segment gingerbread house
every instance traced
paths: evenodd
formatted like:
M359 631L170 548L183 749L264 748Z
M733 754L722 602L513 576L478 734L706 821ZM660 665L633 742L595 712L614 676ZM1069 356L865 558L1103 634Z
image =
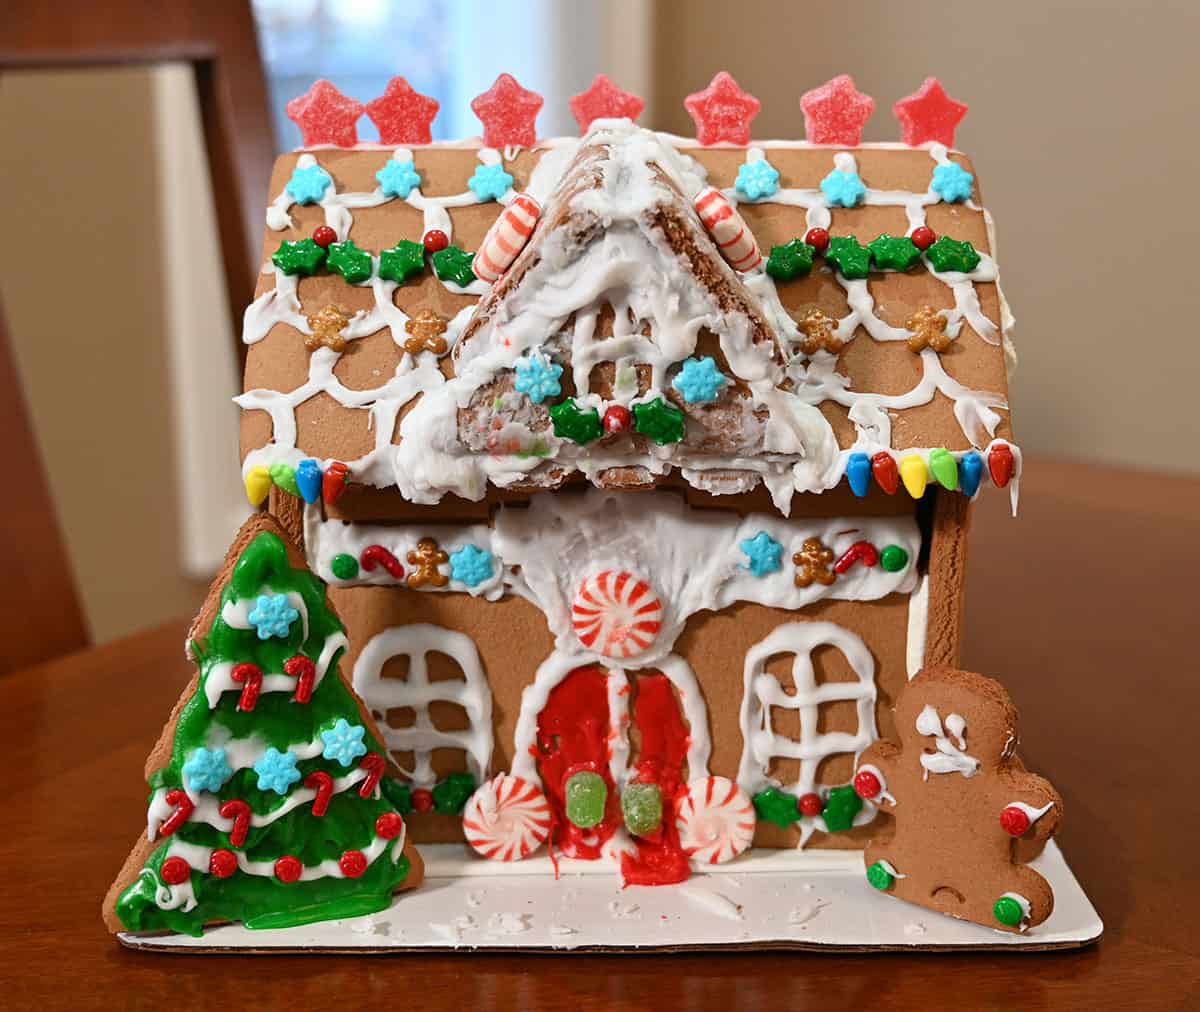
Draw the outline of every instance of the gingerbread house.
M989 485L1016 490L1020 464L1007 416L1007 311L997 283L992 227L970 161L943 143L710 142L656 134L626 119L596 119L582 136L500 146L485 143L315 146L279 158L271 181L261 281L245 321L242 459L247 488L301 543L347 626L353 684L381 725L417 844L469 840L485 856L523 857L544 842L565 858L616 859L627 881L660 882L685 878L689 860L723 860L747 847L861 849L884 821L851 784L856 757L890 727L894 697L922 665L957 663L970 501ZM480 826L506 805L514 806L504 839Z

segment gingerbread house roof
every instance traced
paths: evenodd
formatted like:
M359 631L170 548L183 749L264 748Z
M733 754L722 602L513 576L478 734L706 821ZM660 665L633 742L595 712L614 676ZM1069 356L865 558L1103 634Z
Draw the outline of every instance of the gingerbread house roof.
M470 144L300 152L280 158L273 176L262 280L244 325L248 352L243 428L244 470L304 459L347 462L353 480L397 489L411 501L432 503L449 493L477 501L492 487L531 491L582 478L600 486L643 486L673 474L709 492L742 491L764 482L784 512L794 492L822 492L877 455L920 458L934 478L937 450L944 464L1002 447L1019 456L1008 443L1006 310L997 285L991 226L967 159L940 146L865 145L843 149L792 142L706 147L613 120L600 120L581 138L542 141L534 148L502 152ZM542 208L528 242L494 286L465 269L496 218L523 191ZM730 267L695 207L707 187L717 187L758 243L766 261L743 272ZM325 223L338 235L322 266L289 274L276 255ZM422 263L412 244L435 230L453 244ZM835 236L824 256L803 241L815 227ZM330 305L341 309L341 330L324 328L318 314ZM930 229L941 243L920 250L909 238Z

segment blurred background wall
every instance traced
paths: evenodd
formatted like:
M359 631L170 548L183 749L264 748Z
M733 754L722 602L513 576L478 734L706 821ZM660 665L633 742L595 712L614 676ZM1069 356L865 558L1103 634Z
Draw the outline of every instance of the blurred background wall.
M320 75L366 102L397 72L442 101L438 136L465 137L477 129L468 101L505 69L546 96L539 132L574 132L565 101L601 70L648 100L643 124L690 134L682 99L725 68L764 103L753 130L761 138L802 136L799 94L844 71L878 103L865 140L896 139L890 105L932 73L971 108L957 138L976 163L987 204L996 216L1003 282L1018 321L1013 397L1017 435L1027 451L1142 468L1200 471L1194 384L1200 365L1191 239L1200 224L1191 193L1199 151L1194 131L1200 3L1173 0L1133 4L1104 0L1011 0L1003 4L863 1L846 7L761 0L492 0L257 0L255 7L280 147L299 142L282 106ZM192 610L244 510L236 463L234 327L225 305L218 253L229 224L213 204L190 69L170 63L159 67L22 72L0 76L0 130L21 142L0 145L0 187L11 241L0 244L0 286L14 350L93 634L100 641ZM55 264L71 263L69 289Z

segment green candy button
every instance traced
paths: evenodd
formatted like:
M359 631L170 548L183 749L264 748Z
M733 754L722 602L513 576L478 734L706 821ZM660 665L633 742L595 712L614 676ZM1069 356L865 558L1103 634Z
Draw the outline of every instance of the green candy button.
M331 572L338 580L350 580L358 576L359 564L354 557L344 552L334 556L330 563Z
M1003 896L994 903L993 912L996 920L1009 927L1017 927L1025 917L1025 912L1019 902L1011 896Z
M894 877L883 861L878 861L867 867L866 876L869 884L876 889L882 891L888 890L894 884Z
M889 545L884 548L880 554L880 564L885 571L893 573L901 571L908 563L908 552L899 545Z

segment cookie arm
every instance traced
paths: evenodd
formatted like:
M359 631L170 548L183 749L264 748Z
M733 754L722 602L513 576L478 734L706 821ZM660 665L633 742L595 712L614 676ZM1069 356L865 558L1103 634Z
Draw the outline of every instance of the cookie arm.
M862 771L876 772L880 780L881 791L880 795L870 799L883 808L889 809L896 803L890 785L895 778L894 774L898 764L901 750L899 746L887 740L880 740L869 746L860 756L855 768L856 776Z
M1002 812L1008 809L1016 809L1029 820L1029 827L1022 833L1014 834L1026 848L1035 853L1040 851L1046 842L1053 836L1062 818L1063 804L1062 798L1049 782L1036 774L1014 770L1001 778L1007 791L1002 796Z

